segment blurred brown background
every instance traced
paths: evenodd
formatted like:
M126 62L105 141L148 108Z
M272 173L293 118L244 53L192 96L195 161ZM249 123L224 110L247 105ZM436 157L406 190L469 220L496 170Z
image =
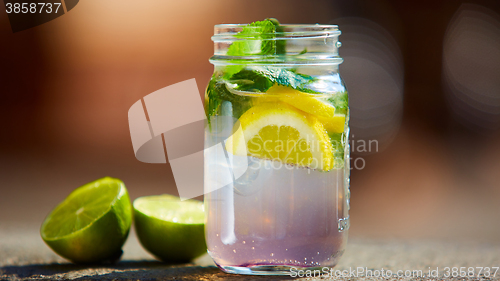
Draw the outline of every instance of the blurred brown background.
M152 1L84 0L67 14L50 22L22 32L12 33L5 10L0 11L0 189L0 228L4 230L21 226L36 231L47 213L74 188L100 177L111 176L124 180L133 199L140 196L164 193L177 193L169 165L143 164L134 158L128 127L127 113L130 106L142 97L160 88L194 77L202 93L213 69L208 60L213 51L212 41L213 25L221 23L247 23L273 16L283 23L311 23L338 24L343 33L341 55L345 60L340 69L350 92L353 141L377 139L380 151L354 151L353 158L363 157L364 169L351 171L351 235L357 237L380 237L500 241L500 1L399 1L395 0L335 1L227 1L218 0Z

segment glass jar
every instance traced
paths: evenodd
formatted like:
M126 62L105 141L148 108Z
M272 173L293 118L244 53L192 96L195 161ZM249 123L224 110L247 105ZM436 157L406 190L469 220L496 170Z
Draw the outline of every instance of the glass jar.
M338 54L340 30L334 25L279 25L275 20L268 20L275 25L267 31L258 24L252 25L227 24L215 26L215 34L212 38L215 44L214 56L210 60L215 70L206 91L205 108L209 122L205 134L205 148L205 205L206 219L205 234L209 253L219 268L228 273L270 275L293 275L294 270L314 270L334 267L344 252L349 224L349 162L348 127L349 115L347 91L337 69L342 60Z

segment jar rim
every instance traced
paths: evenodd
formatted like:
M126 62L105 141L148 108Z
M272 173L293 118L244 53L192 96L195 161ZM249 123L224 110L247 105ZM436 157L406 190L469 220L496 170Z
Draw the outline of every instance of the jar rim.
M281 24L278 26L287 28L311 28L313 27L317 29L333 29L338 30L338 25L324 24ZM217 24L213 27L218 28L236 28L248 26L248 24Z
M338 65L343 61L338 55L338 49L340 45L338 38L341 33L337 25L311 24L279 24L279 31L266 33L262 33L262 27L244 24L219 24L214 26L214 34L211 39L214 43L215 49L214 56L211 57L210 62L215 65L251 64L270 65ZM265 42L282 40L287 42L287 49L285 54L274 54L264 55L255 53L251 54L230 56L226 53L229 45L242 40L248 40L248 42L254 42L258 41ZM288 51L288 44L293 42L292 49ZM247 29L249 28L255 28L255 32ZM238 33L244 29L245 27L245 33Z
M280 24L281 31L272 34L280 36L269 40L279 40L295 38L328 37L335 36L339 36L342 32L338 29L338 25L314 24ZM253 28L247 24L218 24L214 26L214 36L211 37L214 42L227 40L235 35L244 28ZM256 29L260 27L255 26Z

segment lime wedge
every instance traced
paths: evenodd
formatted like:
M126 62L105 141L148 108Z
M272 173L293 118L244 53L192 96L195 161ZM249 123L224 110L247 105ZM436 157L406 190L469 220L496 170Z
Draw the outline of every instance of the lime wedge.
M58 254L76 263L91 263L116 260L122 254L121 249L128 235L131 226L132 210L128 193L123 182L117 179L106 177L80 187L75 190L49 214L43 223L40 232L43 240Z
M170 195L158 195L137 198L133 203L135 224L137 235L143 247L149 252L159 259L166 262L176 263L187 262L205 253L207 249L205 241L204 230L204 207L202 202L195 200L190 200L180 201L180 198Z

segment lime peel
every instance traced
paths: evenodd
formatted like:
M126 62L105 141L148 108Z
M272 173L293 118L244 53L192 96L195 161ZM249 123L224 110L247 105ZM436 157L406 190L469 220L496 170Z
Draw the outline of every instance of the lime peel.
M131 205L128 193L122 181L117 179L106 177L87 184L76 189L47 216L42 225L40 231L43 240L58 254L76 263L91 263L104 261L117 257L117 253L121 253L121 249L128 235L132 222Z
M204 222L205 218L203 208L203 203L196 200L188 200L180 201L180 198L170 195L158 195L137 198L133 203L136 233L143 247L149 252L159 259L168 262L178 263L183 262L187 262L205 253L207 248L206 246L204 232Z

